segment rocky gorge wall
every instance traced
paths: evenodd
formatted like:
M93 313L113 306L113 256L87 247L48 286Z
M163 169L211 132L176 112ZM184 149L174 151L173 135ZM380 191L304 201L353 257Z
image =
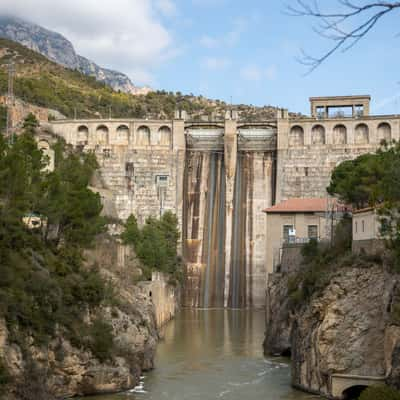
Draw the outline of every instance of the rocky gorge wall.
M298 308L292 308L288 291L289 274L274 274L269 281L267 290L266 333L264 348L267 354L292 354L292 384L301 389L333 398L340 398L345 389L357 384L358 377L372 377L399 387L400 383L399 367L400 325L392 319L400 283L400 277L384 271L382 266L376 265L368 268L358 267L349 267L335 273L323 291L314 295L310 300ZM336 376L345 381L340 388L342 394L338 395Z
M10 337L5 320L0 320L0 355L12 376L19 385L25 385L27 390L46 390L50 397L65 398L75 396L116 392L130 389L136 385L142 372L154 368L154 355L159 335L158 327L174 316L177 304L176 289L169 286L165 281L162 285L164 289L157 292L156 301L136 282L141 273L138 263L130 248L121 244L112 236L106 234L97 239L94 248L85 251L85 259L88 268L96 265L104 278L112 283L115 294L115 304L101 307L97 312L101 314L105 322L111 325L114 336L114 348L111 359L99 361L90 350L78 348L60 331L46 346L33 345L33 340L28 348L24 349ZM173 305L167 318L160 310L159 304ZM87 312L84 320L89 324L97 317ZM29 380L37 380L36 385ZM10 393L6 399L13 398ZM29 389L33 385L34 389Z

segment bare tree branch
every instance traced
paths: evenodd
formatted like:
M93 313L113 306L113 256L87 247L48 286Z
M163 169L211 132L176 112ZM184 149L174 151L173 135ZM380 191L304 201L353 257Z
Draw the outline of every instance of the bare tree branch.
M355 4L354 0L336 0L339 11L335 12L327 12L321 11L318 0L295 0L295 5L288 5L286 8L288 14L293 16L310 17L319 20L319 27L314 27L314 31L322 37L332 40L334 44L326 53L318 57L313 57L302 50L302 56L298 61L302 64L308 67L308 73L312 72L334 53L340 50L344 52L350 49L369 33L384 16L396 9L400 9L400 1L387 1L371 2L363 5ZM348 30L343 27L348 24L353 27Z

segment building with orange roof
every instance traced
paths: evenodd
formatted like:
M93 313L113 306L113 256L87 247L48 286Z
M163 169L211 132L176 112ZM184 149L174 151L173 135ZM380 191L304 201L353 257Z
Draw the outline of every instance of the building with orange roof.
M301 246L306 243L311 239L322 240L330 240L332 229L336 222L336 217L338 210L343 211L335 199L327 198L293 198L281 202L273 206L263 210L266 214L267 218L266 227L266 242L267 250L266 265L268 273L276 272L280 272L280 268L282 256L282 250L285 246L298 247L297 255L299 255Z

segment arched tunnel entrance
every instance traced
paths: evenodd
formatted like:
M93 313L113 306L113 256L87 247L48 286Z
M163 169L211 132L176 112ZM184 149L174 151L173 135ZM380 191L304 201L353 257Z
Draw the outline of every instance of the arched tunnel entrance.
M362 385L355 385L357 386L352 386L343 391L343 399L346 400L357 400L361 394L368 386Z

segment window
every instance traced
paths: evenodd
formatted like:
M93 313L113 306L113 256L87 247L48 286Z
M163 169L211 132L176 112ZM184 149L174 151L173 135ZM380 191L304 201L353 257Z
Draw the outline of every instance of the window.
M156 184L159 186L168 186L168 175L157 175L156 178Z
M355 105L354 108L355 116L359 117L364 115L364 106L362 105Z
M105 148L107 149L103 149L103 157L106 158L110 158L111 156L111 149Z
M362 232L366 231L365 230L365 223L363 219L362 221Z
M134 176L134 166L133 162L126 162L125 164L125 168L126 176L130 176L130 177Z
M323 106L317 106L316 109L316 114L317 118L321 119L325 117L325 107Z
M358 231L358 223L356 220L355 225L355 233L359 232Z
M289 232L293 230L293 225L284 225L283 228L283 236L284 242L288 243L289 241Z
M316 225L308 225L308 238L311 239L318 239L318 226Z

